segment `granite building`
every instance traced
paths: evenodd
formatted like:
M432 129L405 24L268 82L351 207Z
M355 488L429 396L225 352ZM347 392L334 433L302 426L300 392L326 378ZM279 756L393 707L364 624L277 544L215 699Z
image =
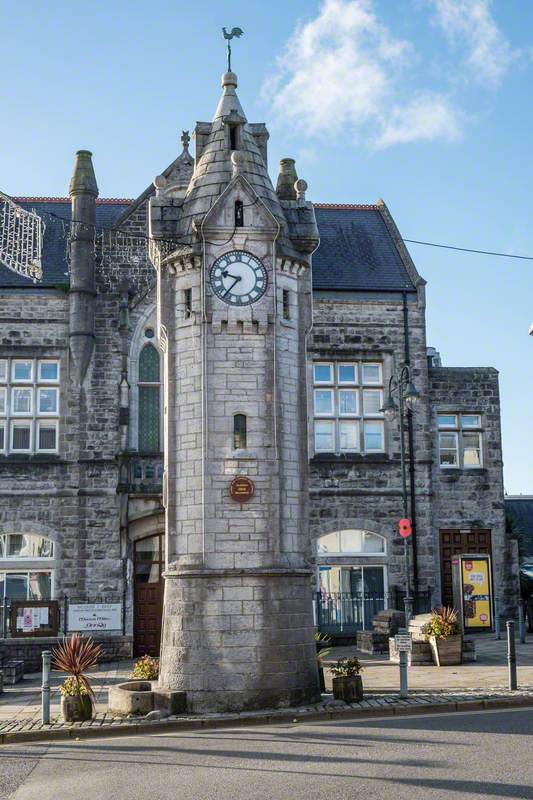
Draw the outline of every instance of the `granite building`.
M276 638L265 635L265 618L273 618L278 641L302 647L286 663L310 661L289 693L292 699L313 694L311 597L372 597L373 606L361 602L352 626L368 626L372 609L401 600L405 584L403 542L398 535L398 521L403 515L399 423L381 413L391 378L406 363L421 398L406 421L407 473L411 521L411 586L428 604L451 603L451 559L458 552L491 553L495 591L505 612L514 606L516 591L513 560L505 535L498 372L492 368L446 368L426 342L425 287L384 201L371 205L311 204L291 158L282 160L275 188L268 174L266 126L247 122L236 93L236 76L225 73L221 100L212 123L196 123L193 156L184 132L182 153L134 200L100 199L90 152L77 152L68 198L13 197L22 209L35 209L45 223L42 280L37 283L0 266L0 600L68 598L70 602L116 601L123 609L119 629L100 633L110 653L159 653L165 567L169 575L165 634L176 650L202 647L203 658L224 647L236 681L227 691L242 691L230 653L247 650L252 665ZM252 496L242 503L229 490L234 477L248 478ZM177 655L162 660L169 683L187 672ZM248 278L229 272L245 253L253 279L242 296Z

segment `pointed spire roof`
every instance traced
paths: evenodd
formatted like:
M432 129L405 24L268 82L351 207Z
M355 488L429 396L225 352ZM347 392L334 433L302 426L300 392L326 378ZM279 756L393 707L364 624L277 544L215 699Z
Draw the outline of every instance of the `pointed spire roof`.
M213 120L226 117L234 117L237 121L238 117L243 122L247 121L245 115L236 92L237 84L238 86L237 75L233 72L225 72L221 78L221 84L223 92L214 115Z

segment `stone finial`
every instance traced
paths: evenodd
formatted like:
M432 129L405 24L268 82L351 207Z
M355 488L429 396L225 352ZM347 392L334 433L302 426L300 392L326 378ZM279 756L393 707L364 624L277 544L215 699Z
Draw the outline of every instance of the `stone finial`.
M221 77L221 87L232 86L237 89L238 83L237 75L233 72L225 72Z
M158 175L153 179L153 184L156 190L156 196L160 196L164 191L167 185L167 178L163 175Z
M276 193L281 200L296 200L295 183L298 178L295 167L295 160L291 158L285 158L280 160L278 178L276 188Z
M232 170L232 177L236 177L237 175L241 174L245 159L244 154L240 151L237 150L232 152L231 156Z
M92 153L87 150L77 150L74 168L70 182L69 189L70 196L84 193L93 195L94 197L98 197L98 189L92 161Z
M294 184L294 189L296 194L296 198L299 204L300 205L304 205L306 199L305 195L308 188L308 185L306 181L302 179L298 179Z
M190 143L190 138L189 131L185 129L182 133L181 140L183 147L184 150L187 151Z

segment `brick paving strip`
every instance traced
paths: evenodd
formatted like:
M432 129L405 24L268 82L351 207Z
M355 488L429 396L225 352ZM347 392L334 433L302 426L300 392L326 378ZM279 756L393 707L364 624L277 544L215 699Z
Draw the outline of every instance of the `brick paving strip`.
M288 722L312 721L341 718L365 719L413 714L442 713L525 707L533 707L533 685L514 692L503 689L458 692L436 691L429 692L413 691L407 699L401 699L397 692L368 694L362 702L349 705L329 699L316 705L295 708L271 709L238 713L172 716L163 719L147 721L144 717L123 718L100 712L90 721L75 723L65 723L54 717L49 725L44 725L37 719L0 720L0 744L88 738L131 735L211 728L216 728Z

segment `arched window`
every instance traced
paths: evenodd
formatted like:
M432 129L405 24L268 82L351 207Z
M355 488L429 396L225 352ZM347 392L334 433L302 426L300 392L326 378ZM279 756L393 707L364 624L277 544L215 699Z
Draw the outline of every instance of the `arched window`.
M235 227L242 227L244 224L244 208L242 200L235 200Z
M342 530L327 534L319 538L317 542L317 555L385 555L386 551L386 541L384 537L378 534L372 532L361 530Z
M157 350L152 344L146 344L141 351L139 359L138 388L139 395L138 408L138 447L140 453L160 453L160 358Z
M247 422L246 415L242 414L234 414L234 441L233 445L234 449L246 449L247 445Z

